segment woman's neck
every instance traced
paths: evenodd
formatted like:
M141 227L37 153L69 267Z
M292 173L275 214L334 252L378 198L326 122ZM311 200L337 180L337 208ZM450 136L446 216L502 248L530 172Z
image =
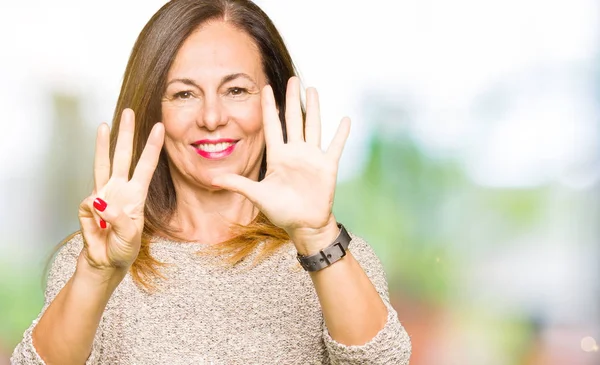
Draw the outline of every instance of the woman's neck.
M181 184L175 184L177 207L171 222L171 227L175 228L181 238L191 241L195 241L210 244L218 243L231 238L230 228L234 224L249 224L258 214L258 209L244 196L230 191L222 190L218 191L194 188Z

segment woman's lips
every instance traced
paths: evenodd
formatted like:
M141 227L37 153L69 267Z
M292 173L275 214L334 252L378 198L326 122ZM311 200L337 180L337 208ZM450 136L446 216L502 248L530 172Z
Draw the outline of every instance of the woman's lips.
M219 139L217 140L202 140L194 142L192 145L198 154L203 157L207 159L220 159L224 158L228 156L233 152L238 141L230 139Z

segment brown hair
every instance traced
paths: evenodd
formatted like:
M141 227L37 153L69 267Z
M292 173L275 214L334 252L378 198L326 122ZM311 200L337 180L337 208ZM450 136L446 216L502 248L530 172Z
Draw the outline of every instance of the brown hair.
M123 109L132 108L136 114L136 118L131 175L139 159L152 127L162 119L161 101L165 88L167 74L178 51L186 39L203 24L212 20L222 20L247 33L253 40L260 51L263 70L269 83L272 87L279 110L284 140L288 140L284 121L286 87L288 79L296 74L294 64L281 36L272 22L264 12L250 0L172 0L161 8L149 21L140 34L134 46L124 74L124 79L113 117L110 141L110 154L112 162L117 138L120 116ZM149 187L145 208L145 223L140 252L131 269L132 279L146 289L153 289L152 279L162 277L158 269L162 264L150 255L151 238L158 234L183 241L169 225L176 208L176 199L166 154L163 148L155 173ZM233 226L234 237L216 246L219 253L228 253L227 263L236 264L254 250L262 242L266 243L256 259L260 260L266 257L289 239L285 231L271 223L262 212L247 226ZM266 153L264 153L260 171L259 180L263 179L266 172Z

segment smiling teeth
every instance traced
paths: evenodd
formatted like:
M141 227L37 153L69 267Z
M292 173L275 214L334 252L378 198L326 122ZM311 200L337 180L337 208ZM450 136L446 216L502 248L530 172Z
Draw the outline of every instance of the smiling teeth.
M197 145L197 148L203 151L208 152L222 152L234 144L232 143L227 143L223 142L225 143L207 144L201 144Z

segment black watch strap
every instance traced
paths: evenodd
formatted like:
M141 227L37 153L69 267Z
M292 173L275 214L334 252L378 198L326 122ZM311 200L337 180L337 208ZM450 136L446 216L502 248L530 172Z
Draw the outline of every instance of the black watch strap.
M318 271L333 264L345 256L350 242L351 238L344 226L340 223L337 224L340 229L340 233L333 243L315 254L308 256L302 256L298 254L297 258L302 267L307 271L311 272Z

